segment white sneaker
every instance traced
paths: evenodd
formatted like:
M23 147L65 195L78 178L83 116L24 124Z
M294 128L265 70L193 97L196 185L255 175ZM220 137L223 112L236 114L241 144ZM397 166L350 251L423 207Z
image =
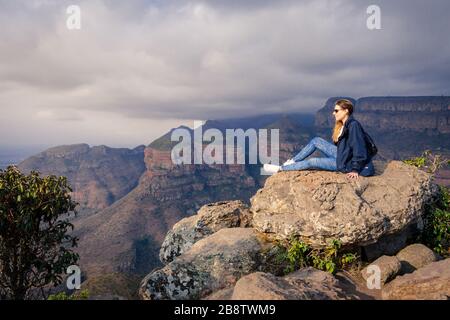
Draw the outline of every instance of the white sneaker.
M281 166L269 164L264 164L263 169L264 167L264 171L266 171L268 173L273 174L279 171L280 171L281 167Z
M292 159L290 159L286 161L283 165L283 166L288 165L294 164L296 162Z

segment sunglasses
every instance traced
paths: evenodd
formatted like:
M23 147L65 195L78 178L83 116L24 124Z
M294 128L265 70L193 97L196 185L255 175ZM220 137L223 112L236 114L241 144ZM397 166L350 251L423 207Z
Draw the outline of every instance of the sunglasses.
M337 112L344 110L342 109L335 109L334 108L333 113L339 113Z

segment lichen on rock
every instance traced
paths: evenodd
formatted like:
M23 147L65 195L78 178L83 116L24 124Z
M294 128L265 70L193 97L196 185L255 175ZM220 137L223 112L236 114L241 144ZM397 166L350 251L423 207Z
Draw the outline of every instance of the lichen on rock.
M234 201L225 201L208 204L200 208L197 214L183 219L176 223L173 227L167 234L164 241L161 246L160 253L160 260L166 264L172 261L173 259L189 249L193 244L209 235L223 228L246 227L250 227L252 218L248 206L241 201L236 200Z
M199 299L206 296L215 291L231 286L244 275L257 271L266 271L265 254L274 245L266 240L264 236L252 228L225 228L195 243L191 248L162 268L151 273L141 282L140 295L143 299Z

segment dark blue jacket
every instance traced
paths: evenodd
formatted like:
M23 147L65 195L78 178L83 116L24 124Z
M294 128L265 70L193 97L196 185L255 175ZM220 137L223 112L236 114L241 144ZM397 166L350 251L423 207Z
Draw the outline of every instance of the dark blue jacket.
M344 125L343 131L336 144L337 146L337 156L336 163L338 171L346 173L351 172L356 172L363 176L370 176L374 174L374 168L366 147L363 130L360 123L351 116L350 115Z

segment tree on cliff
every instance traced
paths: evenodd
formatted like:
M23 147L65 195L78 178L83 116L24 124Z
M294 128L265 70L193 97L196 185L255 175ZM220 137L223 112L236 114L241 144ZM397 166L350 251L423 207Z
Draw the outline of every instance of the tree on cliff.
M29 299L37 292L44 292L44 288L61 283L62 279L61 275L69 265L75 264L78 259L78 255L70 250L77 244L77 238L67 234L74 226L61 216L75 212L76 202L72 201L69 192L72 191L65 177L57 177L53 175L45 177L40 177L38 172L33 171L28 175L22 174L16 166L10 166L5 170L0 170L0 299Z

